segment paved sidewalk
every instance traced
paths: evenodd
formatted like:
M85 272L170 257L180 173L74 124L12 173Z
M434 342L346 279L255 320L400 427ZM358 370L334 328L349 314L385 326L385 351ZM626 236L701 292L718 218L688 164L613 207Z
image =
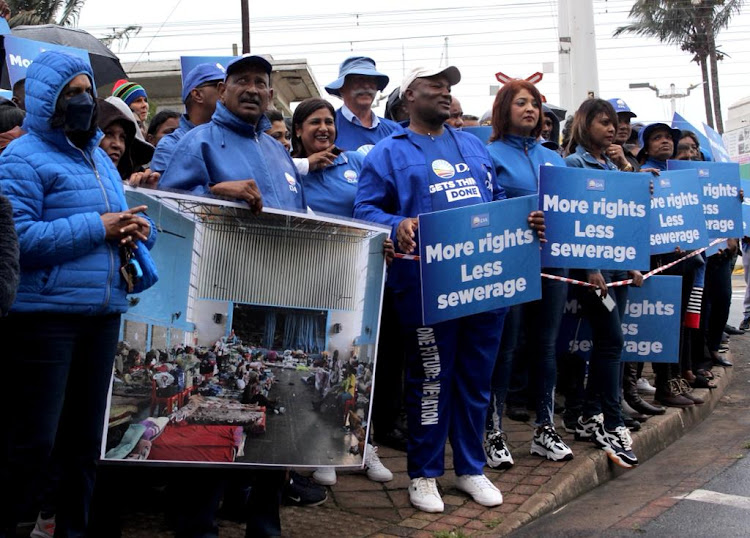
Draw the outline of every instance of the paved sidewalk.
M551 462L529 454L529 447L533 432L531 424L503 419L516 466L506 471L486 470L487 476L503 491L504 503L497 508L486 508L475 503L467 496L455 489L450 448L446 450L446 475L439 479L445 505L444 514L430 514L417 511L410 506L407 489L409 483L405 454L385 447L378 449L381 460L394 474L394 480L384 484L372 482L362 473L339 473L338 483L330 488L328 501L322 506L309 508L285 507L282 511L282 525L284 536L305 538L323 536L375 537L458 538L462 536L503 536L603 483L628 471L613 465L603 452L589 443L576 442L560 425L558 430L574 452L575 458L568 462ZM681 437L686 431L709 415L723 394L731 376L731 371L716 367L714 371L718 388L710 392L706 389L696 391L707 403L684 410L669 409L666 415L649 419L640 432L633 434L634 451L643 462ZM164 519L148 518L130 520L123 532L124 537L170 536ZM244 538L244 525L220 520L220 536L228 538Z

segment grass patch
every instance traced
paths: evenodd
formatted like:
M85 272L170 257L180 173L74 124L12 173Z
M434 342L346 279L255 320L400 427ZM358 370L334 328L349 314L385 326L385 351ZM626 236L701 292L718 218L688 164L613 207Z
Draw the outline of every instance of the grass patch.
M500 517L485 521L484 525L489 529L493 529L500 525L504 519Z

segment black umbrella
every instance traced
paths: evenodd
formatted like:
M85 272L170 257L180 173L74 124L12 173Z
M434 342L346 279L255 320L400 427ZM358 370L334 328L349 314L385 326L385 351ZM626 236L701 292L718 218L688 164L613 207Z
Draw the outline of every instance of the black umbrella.
M11 33L15 36L32 40L78 48L88 51L91 64L97 86L103 86L127 77L121 65L118 57L105 45L95 37L84 30L51 24L46 25L28 25L12 28Z

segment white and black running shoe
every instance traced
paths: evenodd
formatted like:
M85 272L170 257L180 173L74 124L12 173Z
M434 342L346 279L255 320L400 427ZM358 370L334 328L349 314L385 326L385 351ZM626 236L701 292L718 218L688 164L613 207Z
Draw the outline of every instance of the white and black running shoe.
M484 444L487 465L491 468L496 469L508 469L514 465L514 461L506 442L506 438L504 433L498 430L495 430L488 433Z
M632 441L629 430L624 426L620 426L611 431L605 429L602 424L594 434L593 439L595 444L605 451L610 459L616 464L624 468L631 468L638 465L638 461L632 449Z
M573 459L573 454L571 449L564 443L551 424L545 424L537 428L531 442L530 454L534 455L538 455L546 458L552 461L564 461Z
M578 441L593 441L594 432L603 424L603 415L601 413L585 419L582 415L578 419L575 434L575 439Z

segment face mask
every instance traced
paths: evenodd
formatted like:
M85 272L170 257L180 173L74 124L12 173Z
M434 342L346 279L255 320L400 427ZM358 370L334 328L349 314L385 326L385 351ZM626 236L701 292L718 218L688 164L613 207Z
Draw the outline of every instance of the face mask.
M66 102L64 127L67 132L76 132L89 131L94 117L95 105L93 98L88 92L83 92L72 97Z

